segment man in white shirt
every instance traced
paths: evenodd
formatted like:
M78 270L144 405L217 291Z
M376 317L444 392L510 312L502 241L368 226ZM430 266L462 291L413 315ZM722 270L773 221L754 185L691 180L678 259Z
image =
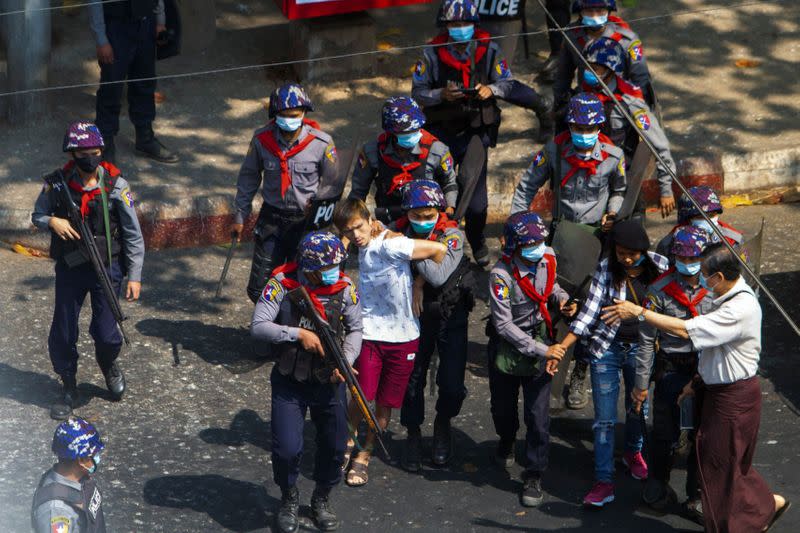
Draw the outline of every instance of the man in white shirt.
M368 401L375 400L378 423L385 429L388 425L392 410L402 406L409 378L413 369L420 335L419 322L413 311L411 261L430 259L440 263L447 253L446 245L437 241L411 239L388 230L372 218L364 202L358 199L346 199L338 205L334 214L334 223L342 234L359 248L359 281L363 320L363 340L360 354L355 364L359 382ZM360 486L368 482L367 468L376 436L371 432L367 434L365 447L351 461L346 479L347 485ZM360 409L352 400L349 409L349 423L352 430L356 429L362 417ZM355 444L352 437L348 443L345 459L346 464Z
M742 276L737 258L721 243L708 248L704 253L699 283L714 295L712 312L686 320L659 314L629 302L616 301L616 305L604 308L602 318L608 323L634 318L647 323L665 332L691 341L699 354L698 374L684 389L678 400L679 404L687 397L696 395L701 406L700 424L697 432L696 447L699 465L705 527L708 532L746 532L767 530L788 508L790 503L781 496L772 493L765 481L752 465L758 434L761 406L761 390L756 376L761 348L761 328L762 312L757 298Z

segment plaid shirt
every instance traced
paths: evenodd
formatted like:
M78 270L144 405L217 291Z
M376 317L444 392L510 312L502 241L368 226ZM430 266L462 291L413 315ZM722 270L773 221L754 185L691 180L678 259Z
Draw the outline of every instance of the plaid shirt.
M598 265L589 288L589 295L577 316L570 326L570 331L580 338L592 356L599 357L603 355L615 338L619 324L609 326L600 319L602 307L613 305L613 299L626 300L626 284L614 287L608 258L603 258ZM664 272L669 268L669 262L667 258L654 252L648 252L648 255L659 271Z

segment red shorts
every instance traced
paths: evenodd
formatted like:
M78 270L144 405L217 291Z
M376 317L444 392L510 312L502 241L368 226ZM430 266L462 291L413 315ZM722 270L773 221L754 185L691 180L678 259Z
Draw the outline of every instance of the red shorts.
M364 340L362 346L360 354L355 363L355 368L358 373L358 380L367 400L375 400L377 405L390 408L398 408L402 406L409 379L414 367L415 358L418 349L419 339L401 343L394 343Z

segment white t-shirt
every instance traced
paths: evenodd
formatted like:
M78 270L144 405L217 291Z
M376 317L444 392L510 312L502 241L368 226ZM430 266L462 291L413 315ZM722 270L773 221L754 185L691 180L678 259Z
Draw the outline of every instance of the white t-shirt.
M363 315L363 339L367 340L398 343L411 341L418 338L420 334L419 322L412 312L412 277L410 263L414 248L413 240L403 236L386 239L387 231L383 231L378 237L372 238L369 244L359 250L359 286Z
M755 295L741 276L736 284L724 295L712 301L716 309L707 314L698 316L686 321L686 329L694 346L700 353L698 371L706 384L729 384L755 376L757 371L761 348L762 309Z

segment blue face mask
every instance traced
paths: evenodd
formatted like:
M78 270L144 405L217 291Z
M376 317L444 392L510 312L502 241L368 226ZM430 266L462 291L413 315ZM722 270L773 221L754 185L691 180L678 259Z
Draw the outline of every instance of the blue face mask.
M595 75L593 71L587 70L583 70L583 79L586 84L592 86L598 86L600 82L599 78Z
M285 117L278 115L275 119L276 123L281 130L289 132L294 132L302 126L303 122L303 117L299 117L293 118Z
M638 259L632 263L632 267L637 267L639 266L644 262L646 258L646 254L642 253Z
M688 276L693 276L700 272L701 266L701 262L691 263L687 264L676 260L675 264L676 270L681 274Z
M320 271L321 279L323 285L332 285L336 283L339 279L340 275L340 270L338 266L336 268Z
M713 290L708 284L707 278L704 276L702 272L701 272L699 276L699 284L705 289L713 292Z
M608 14L604 15L591 17L589 16L582 16L582 24L589 27L596 28L604 26L608 20Z
M589 149L594 147L598 140L599 136L599 132L591 133L587 134L581 133L571 132L571 136L572 142L575 148L584 150Z
M414 232L418 234L423 234L427 235L433 230L436 224L437 220L423 221L419 221L408 219Z
M528 246L522 248L520 254L522 258L528 261L533 262L537 262L541 260L545 252L545 245L542 241L538 246Z
M395 135L398 145L403 148L410 149L414 147L418 144L422 137L422 131L415 131L417 132L409 133L397 134Z
M448 28L448 33L451 39L456 42L462 42L471 40L474 34L474 26L475 25L471 24L467 26Z
M101 458L100 454L98 453L92 457L93 464L92 466L88 468L82 465L84 469L86 469L89 474L93 474L95 473L100 462Z
M702 229L706 232L713 237L715 234L711 225L704 219L700 218L701 219L695 219L691 221L691 225ZM713 216L712 221L717 225L717 218Z

